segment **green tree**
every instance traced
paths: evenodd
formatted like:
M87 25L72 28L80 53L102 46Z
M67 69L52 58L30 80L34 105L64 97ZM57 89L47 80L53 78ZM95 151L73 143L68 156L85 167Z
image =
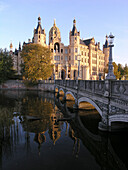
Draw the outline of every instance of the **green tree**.
M14 78L15 72L13 69L13 61L11 56L7 50L5 49L6 50L0 49L0 83L1 83L9 79Z
M25 78L34 82L37 80L41 79L45 79L49 78L52 74L52 70L53 66L51 63L50 53L49 49L46 48L38 44L29 44L24 46L22 51L21 54L22 57L24 61L24 64L22 64L22 73Z

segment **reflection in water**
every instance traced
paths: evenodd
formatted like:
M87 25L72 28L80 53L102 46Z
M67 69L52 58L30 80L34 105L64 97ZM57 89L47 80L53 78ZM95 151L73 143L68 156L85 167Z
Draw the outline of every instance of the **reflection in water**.
M120 138L120 133L109 134L107 133L103 134L99 134L97 127L98 122L99 118L94 111L90 113L86 111L81 110L77 112L70 108L73 106L74 102L70 101L67 102L67 107L64 102L60 101L55 98L54 94L37 92L16 92L10 91L2 92L1 90L0 95L0 168L5 170L8 169L18 170L23 169L92 169L126 169L127 165L127 150L124 149L127 145L128 140L126 136L127 132L122 134L122 141ZM125 140L125 143L122 142ZM123 138L125 135L125 139Z

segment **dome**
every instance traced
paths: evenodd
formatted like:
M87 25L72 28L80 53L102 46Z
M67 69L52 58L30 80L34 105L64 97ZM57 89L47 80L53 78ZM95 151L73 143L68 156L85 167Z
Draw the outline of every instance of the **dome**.
M76 20L74 18L73 23L76 24Z
M41 19L40 15L38 18L38 21L42 20Z
M60 38L60 31L58 27L56 26L55 19L54 22L53 26L50 30L49 32L49 36L52 37L53 35L53 38L57 38L56 37Z

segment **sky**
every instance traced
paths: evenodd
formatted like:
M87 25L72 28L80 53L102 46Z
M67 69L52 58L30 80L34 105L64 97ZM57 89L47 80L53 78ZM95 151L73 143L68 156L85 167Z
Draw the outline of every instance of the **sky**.
M123 65L128 64L128 4L128 0L0 0L0 48L7 48L9 51L9 46L12 41L13 49L18 48L20 41L22 45L24 41L28 43L28 39L32 39L34 27L37 27L38 17L40 14L42 27L45 28L47 40L48 45L48 38L50 29L53 25L54 19L56 19L56 26L60 29L61 35L61 40L65 45L69 45L69 32L73 26L73 20L75 17L76 21L77 30L80 31L80 35L81 39L88 39L94 36L95 42L100 42L101 48L105 42L105 36L110 34L111 31L115 37L114 41L113 56L113 61L117 63L121 63Z

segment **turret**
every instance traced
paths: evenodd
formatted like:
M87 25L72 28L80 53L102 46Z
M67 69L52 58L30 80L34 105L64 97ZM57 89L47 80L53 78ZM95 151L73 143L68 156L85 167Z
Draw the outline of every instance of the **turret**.
M40 45L46 46L46 36L45 31L46 30L42 29L41 22L41 18L39 15L38 20L38 24L36 30L34 27L34 31L33 42L35 43L42 44Z
M109 61L109 49L108 36L106 35L105 45L104 43L103 48L103 52L105 55L105 67L106 67Z
M69 35L70 39L70 45L79 45L80 41L80 32L77 31L76 25L76 21L74 18L73 23L73 27L71 32L70 30L70 37Z

